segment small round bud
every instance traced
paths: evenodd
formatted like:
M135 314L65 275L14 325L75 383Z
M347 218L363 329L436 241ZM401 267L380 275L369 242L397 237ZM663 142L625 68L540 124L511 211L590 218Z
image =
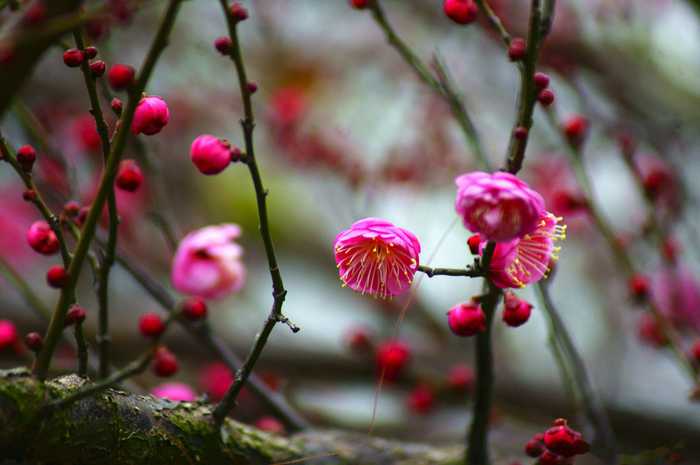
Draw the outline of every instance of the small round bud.
M219 53L223 55L227 55L230 53L232 45L232 39L228 36L222 36L217 38L216 38L214 42L214 46Z
M649 280L645 275L636 274L631 277L628 282L628 286L631 296L636 299L643 299L649 296L650 289L650 285Z
M502 316L503 321L509 326L514 327L520 326L528 321L531 315L532 305L526 301L517 297L513 292L506 292L504 298L504 308Z
M86 310L82 307L78 305L73 305L67 313L64 322L65 326L70 326L76 324L81 324L85 320L86 316Z
M451 331L456 335L462 337L468 337L473 336L486 330L486 317L481 307L473 302L457 304L447 312L448 320L448 324Z
M198 321L206 318L207 314L207 306L204 300L198 297L190 297L183 301L181 307L183 316L191 321Z
M508 55L510 60L515 62L521 60L525 57L527 50L527 44L524 38L513 38L508 48Z
M27 189L23 192L22 196L24 200L28 202L32 202L35 201L37 197L36 192L32 189Z
M129 159L127 160L122 160L119 165L117 175L115 179L115 184L117 188L129 192L136 192L142 184L144 179L143 173L138 165L134 160Z
M85 55L88 59L93 59L97 56L98 52L97 48L93 46L89 46L84 49Z
M165 100L158 96L148 96L142 98L139 102L135 110L131 128L133 135L142 134L150 136L157 134L168 124L170 117L169 109Z
M50 267L48 271L47 270L46 280L49 286L53 288L60 289L64 287L68 284L69 278L67 271L62 265L57 265Z
M572 146L579 147L584 141L588 131L589 123L587 119L580 115L574 115L565 121L562 129L566 138Z
M432 389L428 386L424 385L419 385L413 389L409 395L407 402L409 409L413 412L420 415L424 415L428 413L433 409L435 401L435 396Z
M513 134L515 139L521 141L522 141L526 140L528 136L528 132L529 132L527 128L523 126L519 126L514 129Z
M455 365L449 371L447 379L447 384L450 389L459 393L471 391L474 385L475 377L473 370L468 365Z
M252 82L248 82L246 86L248 91L250 94L254 94L257 91L258 87L256 83Z
M281 435L285 433L285 429L283 424L275 418L270 416L264 416L255 421L255 427L263 431L274 434Z
M554 102L555 98L555 96L554 92L549 89L544 89L538 94L537 98L540 104L541 104L546 107L547 107L551 106Z
M191 145L190 152L190 157L193 163L202 174L209 175L214 175L219 173L225 169L231 162L235 147L232 148L230 143L214 136L205 134L197 137Z
M355 9L363 9L367 7L369 3L369 0L349 0L350 6Z
M46 255L51 255L59 251L60 244L56 235L47 222L43 221L37 221L31 225L27 232L27 240L32 249L41 254Z
M139 322L139 330L143 336L150 338L154 338L159 336L166 330L165 325L159 315L155 313L145 313L140 317Z
M161 346L155 351L152 369L155 374L160 377L170 377L178 371L178 362L176 356L165 347Z
M27 348L36 353L40 351L43 346L43 337L37 332L30 332L25 335L24 341Z
M123 105L121 100L115 97L110 103L110 105L114 113L118 116L120 116L123 108Z
M123 64L115 64L108 70L108 80L111 87L115 90L123 90L129 87L134 82L135 74L135 69L131 66Z
M555 420L554 427L547 430L544 434L544 444L549 451L564 457L570 457L586 452L581 452L584 448L582 442L585 444L579 432L575 431L568 426L566 420L562 419Z
M481 238L480 234L474 234L468 238L467 243L469 249L472 255L479 255L479 247L481 242Z
M243 21L247 19L249 15L247 9L243 7L240 3L234 2L230 8L231 14L234 20L234 21L238 22Z
M32 146L28 145L22 145L17 151L17 160L25 172L30 172L33 166L36 159L36 151Z
M355 352L368 352L372 347L372 338L369 331L365 328L361 327L354 327L349 330L345 337L346 343L351 350Z
M474 1L475 0L444 0L443 5L443 10L446 16L456 23L464 25L472 23L477 18L478 12L478 7Z
M692 346L690 350L690 355L692 358L696 363L700 363L700 340L696 340Z
M525 452L529 457L536 458L540 456L545 450L544 445L542 441L534 438L526 443L525 448Z
M542 72L536 72L534 75L534 83L536 87L538 90L542 90L548 87L550 82L550 76Z
M7 348L12 347L16 344L18 336L16 327L14 323L9 320L0 320L0 350Z
M76 201L69 201L64 204L63 209L63 214L68 217L72 218L78 215L78 214L80 210L80 204Z
M405 343L397 341L390 341L381 344L377 349L376 358L377 369L379 374L384 374L384 379L388 381L395 381L399 376L408 363L411 357L410 347Z
M82 51L76 48L72 48L67 50L63 52L63 60L65 64L69 67L77 67L81 65L85 57Z
M96 60L91 63L90 64L90 70L93 76L96 77L100 77L104 74L106 67L106 63L102 60Z

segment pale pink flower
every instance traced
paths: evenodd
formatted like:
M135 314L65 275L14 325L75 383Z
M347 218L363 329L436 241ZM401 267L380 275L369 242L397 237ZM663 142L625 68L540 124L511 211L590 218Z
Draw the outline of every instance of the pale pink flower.
M491 240L499 242L506 242L532 232L538 225L539 220L545 211L543 198L523 181L511 174L503 172L498 172L491 174L483 172L473 172L459 176L455 180L457 190L455 209L462 219L465 227L475 233L479 233L486 240Z
M679 265L672 267L665 268L655 273L652 278L651 298L660 311L672 319L675 325L682 327L689 327L700 332L700 282L687 267Z
M182 401L191 402L195 400L197 396L194 390L188 384L177 382L170 382L158 385L151 390L151 394L159 398L167 399L173 401Z
M348 229L337 235L334 244L335 258L341 281L355 291L369 294L383 299L403 293L410 287L419 263L420 244L414 234L385 220L374 218L367 218L356 222Z
M171 276L173 286L179 291L185 294L197 296L207 299L215 299L224 297L241 289L245 283L246 271L245 267L241 260L243 252L242 247L234 241L242 234L239 226L231 223L201 228L190 233L179 244L173 260Z
M168 107L166 103L161 97L155 96L149 96L141 99L138 104L135 111L131 127L132 133L137 134L154 135L158 133L167 125L170 116Z
M511 288L522 287L540 280L548 274L550 262L557 259L560 248L554 246L555 240L565 239L566 226L557 224L562 220L547 211L540 219L534 231L523 236L504 243L497 243L489 267L489 277L495 285L501 288ZM480 247L481 255L488 244L485 240Z

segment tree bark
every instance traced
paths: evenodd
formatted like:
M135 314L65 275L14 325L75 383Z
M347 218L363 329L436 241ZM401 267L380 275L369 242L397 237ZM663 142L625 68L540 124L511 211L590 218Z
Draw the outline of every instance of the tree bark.
M89 382L75 375L67 375L42 384L32 377L26 368L0 371L0 459L12 459L28 463L59 465L159 465L194 464L266 465L292 461L317 465L331 464L374 465L444 465L461 463L463 455L462 447L436 448L387 440L356 433L333 431L310 431L287 437L272 435L228 419L218 432L214 426L211 406L203 402L173 402L144 395L137 395L114 389L107 389L94 396L77 401L48 413L44 408L48 403L65 398Z

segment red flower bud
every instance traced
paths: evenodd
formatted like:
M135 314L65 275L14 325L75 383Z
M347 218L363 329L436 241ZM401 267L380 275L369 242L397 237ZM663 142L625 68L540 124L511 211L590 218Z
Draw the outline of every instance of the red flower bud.
M17 160L25 172L30 172L33 166L36 159L36 152L32 146L28 145L22 145L17 151Z
M546 74L542 72L536 72L534 75L534 83L537 89L542 90L548 87L550 82L550 77Z
M76 48L72 48L67 50L63 52L63 60L66 65L70 67L76 67L80 66L85 58L83 51Z
M362 327L355 327L350 329L345 338L350 349L356 352L365 352L372 348L372 339L368 330Z
M47 272L46 279L49 286L55 288L59 289L65 287L69 280L69 276L66 270L62 265L56 265L49 268Z
M217 51L223 55L227 55L230 53L232 45L232 39L228 36L222 36L215 39L214 43L214 47L215 47Z
M349 2L351 6L352 7L356 9L363 9L367 7L369 2L369 0L350 0Z
M447 383L450 389L459 392L468 392L472 390L475 379L474 371L468 365L455 365L450 369L447 380Z
M432 390L429 386L419 385L412 390L407 400L408 407L415 413L420 415L424 415L428 413L433 409L435 401L435 397Z
M82 323L86 317L86 310L82 307L78 305L73 305L67 313L64 322L64 326L69 326Z
M0 350L7 348L12 347L16 344L17 340L17 331L16 327L14 323L8 320L0 320Z
M634 298L639 299L643 299L649 296L650 289L650 285L649 281L647 277L639 274L636 274L631 277L628 282L628 286L630 293Z
M403 342L395 341L390 341L382 344L377 348L376 359L377 367L380 374L384 373L384 378L388 381L395 381L401 373L410 360L411 354L409 346Z
M121 100L115 97L116 98L113 98L110 104L111 107L113 111L116 115L120 116L122 111L123 105Z
M515 138L516 139L522 141L526 139L528 135L528 129L522 126L519 126L514 129L513 134Z
M76 201L69 201L64 204L63 208L63 212L65 216L70 217L74 217L79 214L80 208L80 204Z
M88 59L93 59L97 56L98 52L97 48L93 46L89 46L84 49L85 55Z
M546 107L547 107L553 104L555 99L555 95L554 92L549 89L544 89L539 93L537 98L540 103L541 104Z
M531 315L532 305L526 301L517 297L513 292L506 292L504 298L504 308L502 317L504 322L511 327L517 327L527 322Z
M567 139L572 146L576 147L580 146L585 139L589 127L589 123L587 119L580 115L574 115L565 121L563 127L563 131Z
M115 64L109 69L108 76L108 80L111 87L115 90L123 90L129 87L133 83L135 76L135 69L131 66L123 64Z
M184 317L191 321L197 321L205 318L207 314L207 306L204 300L198 297L188 297L182 304L182 313Z
M106 67L106 63L102 60L97 60L91 63L90 64L90 68L91 72L94 77L100 77L104 74Z
M115 179L115 184L117 188L129 192L135 192L143 184L144 177L140 168L134 160L129 159L127 160L122 160L119 165L117 175Z
M486 330L486 317L481 307L473 302L469 302L456 305L448 311L448 323L449 327L454 334L463 337L468 337L473 336Z
M37 221L31 225L27 233L27 240L32 249L41 254L46 255L51 255L59 251L60 244L55 233L45 221Z
M22 193L23 200L28 201L26 202L31 202L35 201L37 197L36 192L32 189L27 189Z
M477 18L478 12L478 7L473 0L444 0L443 5L443 10L446 16L456 23L464 25L471 23Z
M481 238L480 234L475 234L471 236L467 239L467 244L472 255L479 255L479 247L481 242Z
M509 46L508 51L508 55L511 61L518 61L522 60L525 56L527 51L527 44L524 38L513 38Z
M587 445L584 447L581 443L585 444L580 433L568 427L566 420L562 419L555 420L555 425L544 433L544 444L552 453L567 457L571 457L578 454L580 450L587 449Z
M152 369L155 374L160 377L170 377L178 371L178 362L176 356L165 347L161 346L155 351Z
M161 318L158 314L154 313L145 313L140 317L139 322L139 329L143 336L150 338L154 338L159 336L165 331L166 327Z
M230 8L231 14L235 22L245 21L248 17L248 12L239 2L234 2Z
M24 340L26 345L31 351L35 352L39 352L43 346L43 337L37 332L31 332L26 334Z

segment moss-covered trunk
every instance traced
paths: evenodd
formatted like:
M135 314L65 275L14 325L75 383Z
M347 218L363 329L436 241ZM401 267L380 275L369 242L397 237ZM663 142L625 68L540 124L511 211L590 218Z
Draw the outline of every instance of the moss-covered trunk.
M319 464L386 465L390 464L423 465L458 463L462 452L458 449L439 449L384 440L356 434L332 431L310 431L287 438L268 434L228 419L220 432L212 426L210 405L202 403L173 402L111 389L73 403L47 414L42 408L47 402L66 397L86 383L75 375L64 376L43 384L36 382L25 369L0 371L0 458L56 465L120 465L231 464L236 465L271 464L309 457L298 463Z

